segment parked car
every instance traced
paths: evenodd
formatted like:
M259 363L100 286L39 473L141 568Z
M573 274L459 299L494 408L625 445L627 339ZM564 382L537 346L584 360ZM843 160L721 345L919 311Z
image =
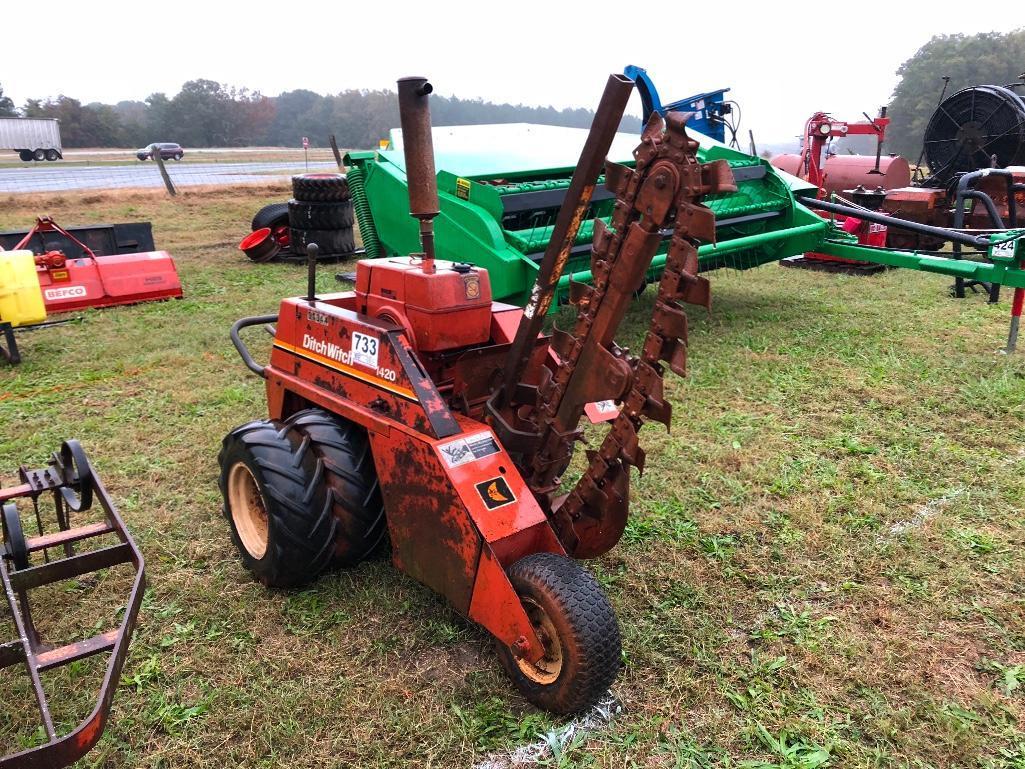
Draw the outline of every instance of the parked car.
M182 159L184 152L183 148L177 143L168 143L153 143L144 148L139 149L136 154L138 159L142 161L149 159L153 159L153 153L158 150L162 159L173 159L177 161Z

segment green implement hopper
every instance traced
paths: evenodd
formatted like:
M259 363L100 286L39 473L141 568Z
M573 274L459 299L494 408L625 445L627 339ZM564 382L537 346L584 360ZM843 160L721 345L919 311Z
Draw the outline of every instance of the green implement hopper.
M469 262L488 270L495 299L522 305L527 301L587 132L583 129L527 124L503 124L433 128L441 214L434 220L438 259ZM865 246L835 224L831 210L896 226L899 221L864 209L846 209L818 199L816 187L772 167L768 162L731 149L698 133L690 133L701 145L697 155L702 162L726 159L737 182L737 192L708 195L702 201L716 213L716 243L702 243L698 250L700 271L728 267L741 270L811 251L845 258L1025 288L1025 256L1014 250L1023 232L1010 230L1000 236L1005 250L1013 241L1013 256L1005 260L992 254L985 236L931 227L933 235L975 246L975 259ZM419 251L418 225L409 212L400 130L391 131L389 150L349 153L349 182L361 234L369 257L404 255ZM579 230L558 290L564 298L571 282L590 282L590 255L595 219L609 220L614 199L599 179L586 218ZM638 140L633 134L618 133L609 152L609 160L631 165ZM654 260L646 279L657 279L664 264L670 230ZM925 225L906 223L908 229Z
M521 304L526 301L587 132L583 129L527 124L434 127L433 131L441 213L435 220L437 257L448 261L469 261L488 270L495 299ZM745 269L817 248L829 223L796 203L794 195L815 195L815 188L776 170L767 162L730 149L699 134L692 134L701 144L700 161L727 159L737 180L738 192L707 197L705 202L717 216L717 244L703 244L698 251L702 271L724 267ZM373 152L351 152L346 161L352 168L349 179L361 233L369 256L405 255L419 250L417 222L409 216L401 131L392 130L389 149ZM570 280L589 281L590 250L595 218L609 219L614 198L598 181L587 218L580 229L561 285L566 292ZM631 165L637 136L620 132L613 143L608 159ZM667 239L648 276L655 279L662 266Z

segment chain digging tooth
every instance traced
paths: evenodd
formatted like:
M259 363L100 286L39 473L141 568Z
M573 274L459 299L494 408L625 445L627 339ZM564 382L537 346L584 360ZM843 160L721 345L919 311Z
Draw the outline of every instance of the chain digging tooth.
M644 418L664 425L667 431L669 431L671 422L672 407L670 403L660 398L656 398L649 394L645 399L641 413Z
M664 122L662 116L657 112L653 111L641 134L642 143L651 143L661 139L664 132Z
M640 449L637 428L631 418L622 413L613 424L613 431L615 435L615 441L618 445L617 456L624 459L627 463L636 465L634 458Z
M577 548L579 544L579 538L576 533L571 516L566 511L559 509L555 509L552 514L558 538L566 549L570 552L574 552Z
M666 362L669 369L683 378L686 374L687 348L685 343L678 339L667 339L663 344L660 358Z
M715 214L705 206L697 203L685 203L680 206L677 215L677 230L680 229L681 224L685 225L688 235L710 243L715 243Z
M604 258L608 252L610 243L614 231L610 229L603 219L597 218L594 221L593 231L592 254L599 254Z
M593 288L589 285L581 282L571 281L569 291L569 299L570 303L577 307L579 311L586 311L594 292Z
M737 185L732 170L726 160L718 160L702 164L701 169L704 182L711 194L723 192L737 192Z
M688 332L688 320L685 311L672 300L666 301L658 301L653 314L652 323L652 328L657 328L657 333L663 337L673 339L677 338L686 340Z
M561 360L566 360L570 358L576 341L575 336L554 326L550 345Z
M680 300L687 303L705 307L709 312L711 308L711 301L710 284L707 278L699 276L686 276L684 283L683 291L680 296Z
M625 465L631 465L637 467L640 475L643 475L646 457L646 453L640 446L635 432L631 443L622 446L620 451L619 460Z
M618 198L626 195L631 180L634 174L633 170L627 166L611 161L606 160L605 167L605 187Z

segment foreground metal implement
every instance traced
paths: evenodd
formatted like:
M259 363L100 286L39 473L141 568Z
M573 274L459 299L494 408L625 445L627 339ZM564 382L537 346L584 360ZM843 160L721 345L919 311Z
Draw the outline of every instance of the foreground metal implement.
M679 301L708 305L708 284L697 275L696 241L714 236L714 215L699 203L703 195L735 189L726 163L699 163L682 114L652 118L634 155L636 169L605 161L603 190L598 189L602 163L633 84L617 75L611 77L559 215L526 310L493 301L489 272L467 263L434 259L432 230L438 207L427 98L431 86L421 77L398 81L409 185L408 214L420 223L420 250L409 256L359 261L353 292L284 299L276 316L241 319L231 335L248 368L266 379L269 419L244 424L225 437L221 453L221 488L233 539L247 568L267 585L286 587L310 582L333 562L352 565L371 553L388 533L395 566L447 598L453 608L491 633L506 672L530 703L554 712L573 713L594 705L615 679L621 663L620 633L614 611L594 577L572 557L596 557L616 544L626 523L629 467L644 467L636 433L646 417L668 424L670 411L662 392L662 364L683 373L687 322ZM582 221L599 193L611 219L595 226L591 260L594 286L573 285L569 293L579 312L572 333L539 334L547 309L555 302ZM650 329L637 357L614 344L614 335L668 228L670 243ZM559 480L582 434L577 425L584 414L610 424L607 438L588 458L588 471L568 496L559 496ZM256 364L238 334L244 327L273 322L274 343L268 366Z
M19 468L20 485L0 489L4 547L0 565L0 576L19 638L0 644L0 668L22 665L30 679L46 740L42 745L0 757L0 769L53 769L73 764L94 746L103 732L122 670L142 600L145 582L143 558L78 442L70 439L62 445L45 469ZM89 638L55 647L43 642L29 605L30 590L123 564L130 564L134 570L134 580L119 626ZM95 707L87 718L68 734L58 736L39 674L103 652L110 655ZM23 531L17 502L22 501L31 507L39 530L31 537ZM103 512L103 520L73 526L72 514L84 513L98 503ZM56 530L44 531L42 509L47 497L52 499ZM103 538L114 539L119 543L83 550L83 545ZM7 707L11 707L10 693L5 693Z

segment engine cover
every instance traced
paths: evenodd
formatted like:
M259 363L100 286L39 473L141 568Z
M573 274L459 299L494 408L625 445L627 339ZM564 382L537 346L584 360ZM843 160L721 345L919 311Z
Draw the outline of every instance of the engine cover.
M421 260L411 257L397 257L385 259L363 260L357 263L356 292L358 311L375 318L390 320L405 328L414 347L420 352L436 352L486 343L490 339L492 294L487 270L466 264L436 260L434 273L423 273Z

